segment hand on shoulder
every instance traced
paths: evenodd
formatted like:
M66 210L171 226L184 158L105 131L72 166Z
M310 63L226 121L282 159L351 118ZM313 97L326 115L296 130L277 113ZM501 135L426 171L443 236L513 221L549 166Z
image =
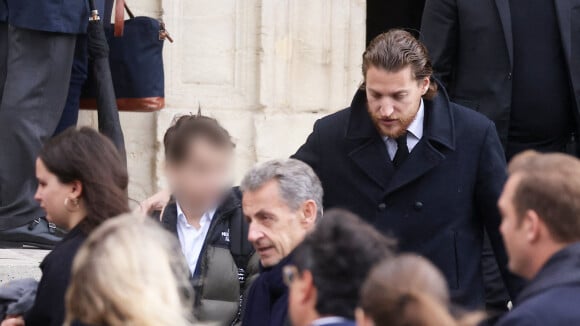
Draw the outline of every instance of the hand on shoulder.
M136 210L142 214L149 214L155 211L163 211L163 210L169 201L171 196L170 192L166 189L157 193L140 203L140 207Z
M8 316L0 325L1 326L23 326L26 324L25 323L24 319L20 316Z

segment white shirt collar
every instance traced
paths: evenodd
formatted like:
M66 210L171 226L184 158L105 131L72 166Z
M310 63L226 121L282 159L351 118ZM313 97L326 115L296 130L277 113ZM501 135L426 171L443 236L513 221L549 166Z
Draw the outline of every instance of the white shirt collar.
M420 106L415 118L412 123L411 123L407 129L408 132L414 135L417 139L421 139L423 135L424 129L424 104L423 99L421 99Z
M348 319L341 317L333 316L329 316L331 317L323 317L315 320L309 325L314 326L320 326L332 324L343 323L348 321Z
M179 203L176 201L178 223L185 225L189 225L189 223ZM218 208L214 208L204 213L200 220L200 224L204 224L208 221L212 221L213 218Z

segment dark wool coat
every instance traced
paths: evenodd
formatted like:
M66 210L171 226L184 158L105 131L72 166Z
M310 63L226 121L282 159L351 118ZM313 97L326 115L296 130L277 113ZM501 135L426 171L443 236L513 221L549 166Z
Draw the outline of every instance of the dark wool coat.
M399 170L395 171L383 140L375 128L367 112L365 92L359 90L348 108L318 120L311 135L294 156L310 165L321 179L325 193L324 204L326 209L340 207L353 211L384 233L396 237L401 251L416 252L428 258L442 271L448 282L454 302L470 307L481 307L485 304L481 265L482 242L484 227L488 233L502 273L513 295L521 285L506 269L507 259L499 229L500 217L496 203L506 179L506 165L503 151L494 124L483 115L450 102L443 90L432 100L425 100L424 135Z
M569 246L558 252L550 258L533 280L524 288L517 299L515 308L500 321L498 326L539 325L580 325L580 311L577 306L580 301L580 244L577 243Z

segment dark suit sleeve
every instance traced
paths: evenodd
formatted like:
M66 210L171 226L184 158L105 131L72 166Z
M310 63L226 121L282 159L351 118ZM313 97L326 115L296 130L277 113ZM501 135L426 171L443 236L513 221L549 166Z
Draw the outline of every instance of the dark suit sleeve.
M435 77L447 88L452 81L453 73L453 69L456 65L456 54L459 40L458 29L459 25L456 0L427 0L424 8L421 29L421 38L428 50L433 63Z
M489 122L484 141L482 145L479 160L477 183L475 193L476 212L487 231L499 268L512 300L514 300L523 286L523 280L510 273L507 268L508 260L502 238L499 229L501 219L497 205L497 202L500 196L507 177L507 171L504 153L495 127L492 122Z
M319 170L318 169L320 165L320 146L319 125L320 119L314 125L312 133L308 137L306 141L291 158L297 159L306 163L318 174Z
M539 326L546 325L545 322L538 318L531 312L527 311L525 312L515 311L506 314L495 326Z

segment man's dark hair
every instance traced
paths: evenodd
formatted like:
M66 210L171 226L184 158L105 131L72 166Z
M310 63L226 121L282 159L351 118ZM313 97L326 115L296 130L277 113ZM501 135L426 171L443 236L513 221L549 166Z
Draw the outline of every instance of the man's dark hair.
M168 162L179 163L186 159L188 152L188 147L193 140L202 138L215 146L223 148L234 148L235 144L232 141L228 131L221 126L216 119L198 114L196 115L188 115L179 117L166 132L164 137L165 157Z
M354 320L354 311L358 302L360 289L372 267L384 260L393 256L395 241L379 233L376 229L353 214L344 210L335 210L326 213L314 229L296 249L293 260L298 272L303 273L306 269L312 273L314 285L317 291L316 309L319 314L325 316L338 316Z

